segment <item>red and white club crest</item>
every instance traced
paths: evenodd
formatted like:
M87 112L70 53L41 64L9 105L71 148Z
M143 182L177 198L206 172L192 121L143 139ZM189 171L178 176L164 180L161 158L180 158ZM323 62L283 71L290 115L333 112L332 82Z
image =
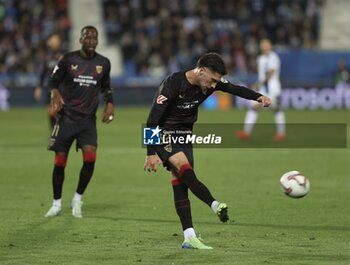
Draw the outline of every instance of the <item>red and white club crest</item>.
M156 100L156 103L159 104L164 104L162 103L168 99L168 98L162 95L159 95Z

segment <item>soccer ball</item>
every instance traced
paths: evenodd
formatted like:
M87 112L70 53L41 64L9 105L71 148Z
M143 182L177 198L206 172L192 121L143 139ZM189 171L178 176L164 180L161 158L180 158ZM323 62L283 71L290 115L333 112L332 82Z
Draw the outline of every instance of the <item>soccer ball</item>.
M301 172L297 171L289 171L282 175L280 179L280 186L282 191L288 196L294 198L300 198L306 196L309 191L310 187L310 183L309 181Z

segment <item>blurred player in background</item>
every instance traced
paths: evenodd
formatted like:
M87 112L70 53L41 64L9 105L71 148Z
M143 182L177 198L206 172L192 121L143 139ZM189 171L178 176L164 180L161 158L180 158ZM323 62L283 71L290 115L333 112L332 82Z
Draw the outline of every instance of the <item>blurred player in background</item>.
M285 115L280 106L281 89L281 85L279 77L280 73L280 61L279 57L272 49L272 44L269 39L264 38L260 42L261 55L257 58L258 76L258 83L253 87L261 93L268 96L271 100L271 107L275 114L275 122L277 127L277 131L273 139L276 141L282 141L286 139L285 132ZM252 102L251 107L246 114L244 124L244 130L236 133L237 137L243 140L249 140L255 123L256 123L258 116L258 111L261 107L261 104L257 102Z
M54 166L52 179L53 189L53 204L45 216L52 217L59 215L62 210L61 202L64 173L68 155L71 146L74 140L76 140L77 148L82 148L83 162L77 188L71 203L72 215L77 218L82 218L82 196L92 176L96 158L97 141L96 120L96 113L99 101L99 92L105 93L105 101L106 105L102 114L102 121L108 123L112 121L114 116L113 97L110 85L110 60L94 51L98 43L98 33L96 28L92 26L85 26L81 31L80 42L82 49L65 54L54 69L49 84L51 91L51 106L57 113L56 123L52 131L51 138L48 149L55 152Z
M10 107L8 101L8 100L10 96L9 90L0 82L0 111L8 111Z
M215 91L222 91L248 99L255 100L267 107L270 103L270 99L248 88L234 85L222 78L226 73L226 68L221 56L215 53L207 53L198 60L196 68L186 71L176 72L165 79L160 86L156 94L147 122L147 127L154 127L159 130L159 126L166 131L188 131L191 135L193 125L197 119L199 105ZM194 228L193 228L188 190L210 207L222 222L227 222L229 218L227 205L216 200L212 195L208 188L198 179L194 171L194 162L192 144L178 144L148 145L146 160L144 166L145 170L156 172L157 164L163 162L163 165L171 172L175 206L176 210L181 222L184 234L184 241L181 248L194 249L212 249L197 238Z
M350 83L350 70L347 69L345 58L344 60L343 58L338 61L337 69L335 74L335 78L336 83L341 82L346 83Z
M42 70L40 76L40 82L39 86L35 88L34 93L34 97L36 101L40 101L42 98L44 92L45 100L47 106L47 110L49 119L50 127L52 129L55 123L56 112L51 108L50 103L50 96L51 94L49 88L48 89L50 76L52 73L54 68L57 64L59 59L63 54L61 49L62 41L61 37L58 33L54 33L48 38L47 43L47 51L45 55L45 59L43 62Z

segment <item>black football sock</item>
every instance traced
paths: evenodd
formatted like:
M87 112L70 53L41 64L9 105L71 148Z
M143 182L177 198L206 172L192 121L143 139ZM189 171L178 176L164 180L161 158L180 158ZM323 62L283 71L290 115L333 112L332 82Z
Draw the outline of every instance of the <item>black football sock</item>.
M54 199L57 200L61 198L62 196L62 188L64 180L65 175L64 170L65 172L65 167L55 165L53 170L53 174L52 181L53 187Z
M188 196L188 189L186 185L181 182L182 181L178 179L174 179L172 180L172 184L174 195L174 200L176 211L180 219L182 225L183 231L189 228L193 227L191 213L190 202Z
M182 182L186 184L193 194L205 203L210 207L213 201L215 200L211 194L209 190L203 183L198 180L193 170L190 166L185 165L180 169L179 174L181 177Z
M87 186L91 179L94 169L95 162L84 162L80 172L80 174L78 186L76 192L81 195L83 194Z

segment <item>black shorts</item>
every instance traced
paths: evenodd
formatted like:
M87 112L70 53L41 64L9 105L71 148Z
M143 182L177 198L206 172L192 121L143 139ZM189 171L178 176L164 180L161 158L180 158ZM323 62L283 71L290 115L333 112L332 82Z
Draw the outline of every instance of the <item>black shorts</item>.
M86 145L91 145L97 147L97 135L96 124L92 123L83 124L59 122L53 127L49 142L48 149L52 151L68 153L71 146L75 139L77 144L77 149L82 147Z
M172 166L168 161L169 157L170 157L179 152L184 152L184 153L193 169L194 167L193 149L192 144L166 144L164 145L157 145L155 146L155 150L157 154L162 161L163 162L163 166L167 168L166 169L170 171L172 170Z

